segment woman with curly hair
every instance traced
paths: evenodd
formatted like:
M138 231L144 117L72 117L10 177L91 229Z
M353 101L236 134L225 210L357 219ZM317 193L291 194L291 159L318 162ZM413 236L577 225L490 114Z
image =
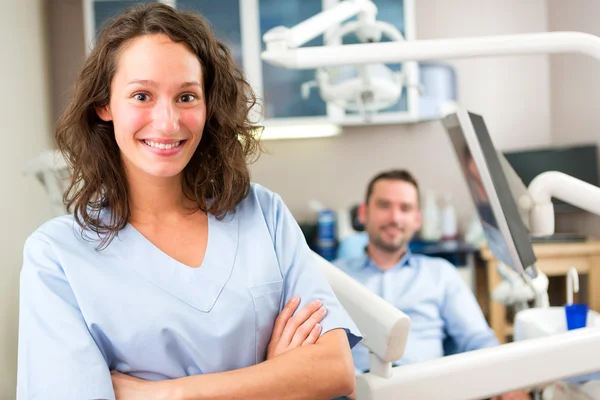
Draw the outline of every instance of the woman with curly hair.
M351 393L354 388L354 373L350 350L360 339L360 334L321 274L296 222L279 196L259 185L251 183L247 164L260 150L248 112L256 103L251 89L234 63L228 49L213 36L207 21L197 14L178 11L163 3L132 7L109 24L100 35L77 80L72 100L57 125L56 142L74 172L64 200L73 214L53 219L42 225L26 240L21 282L18 383L18 399L326 399Z

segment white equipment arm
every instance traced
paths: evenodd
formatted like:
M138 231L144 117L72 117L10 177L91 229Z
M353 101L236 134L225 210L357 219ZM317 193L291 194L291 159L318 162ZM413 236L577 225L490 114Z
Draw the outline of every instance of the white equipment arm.
M582 209L600 216L600 188L566 174L556 171L547 171L536 176L531 182L528 188L528 192L533 202L533 207L530 211L530 229L532 235L550 235L554 233L554 213L553 204L550 199L553 197L574 205Z
M272 29L264 34L263 40L268 43L276 43L284 47L295 48L301 46L316 37L324 33L330 28L358 14L358 19L362 21L374 21L377 11L375 5L369 0L347 0L338 4L333 8L322 12L304 21L292 28L278 27Z
M409 399L430 400L471 400L487 398L514 390L552 382L569 377L582 375L600 370L600 358L591 355L600 352L600 328L587 328L547 337L511 343L496 347L449 356L432 361L392 368L393 375L387 379L369 373L357 377L357 400Z
M372 354L371 361L371 369L374 374L384 377L391 376L391 363L400 359L404 352L410 326L410 320L408 316L340 270L315 253L318 263L341 304L352 317L363 336L362 344L366 346Z
M376 63L396 63L408 61L417 61L468 58L491 56L527 55L558 53L580 53L589 55L600 60L600 38L590 34L575 32L550 32L482 37L432 40L420 40L400 42L368 43L337 46L316 46L297 49L289 45L290 41L270 34L263 35L268 49L260 55L262 59L274 65L290 69L311 69L344 65L354 65Z

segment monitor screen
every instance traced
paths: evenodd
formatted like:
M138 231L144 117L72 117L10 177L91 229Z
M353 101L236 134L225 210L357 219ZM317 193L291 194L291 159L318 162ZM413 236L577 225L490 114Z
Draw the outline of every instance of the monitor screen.
M597 145L583 145L564 147L554 147L504 152L504 156L525 185L529 186L531 182L535 177L543 172L550 171L559 171L596 186L600 186L600 182L598 168ZM576 206L569 204L557 199L552 199L555 212L565 212L579 210Z
M519 273L526 273L533 275L532 271L526 269L534 264L536 260L528 233L519 213L500 162L499 157L488 132L484 121L481 116L459 109L456 113L448 115L442 122L451 140L462 171L467 183L485 233L489 248L497 259Z

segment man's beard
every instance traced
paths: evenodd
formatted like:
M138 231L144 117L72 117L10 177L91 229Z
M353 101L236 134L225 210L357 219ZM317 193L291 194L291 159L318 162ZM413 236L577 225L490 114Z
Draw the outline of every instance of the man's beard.
M382 235L373 235L375 236L372 241L373 245L374 245L381 250L385 252L391 253L395 253L402 249L408 242L408 240L406 237L402 237L398 242L394 243L389 243L383 240Z

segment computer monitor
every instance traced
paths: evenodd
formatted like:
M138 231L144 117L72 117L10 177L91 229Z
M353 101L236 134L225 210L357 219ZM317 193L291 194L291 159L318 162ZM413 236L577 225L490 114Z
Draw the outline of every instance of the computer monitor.
M441 120L450 138L473 199L491 251L498 260L519 273L535 276L534 268L530 268L536 260L528 232L521 218L499 158L482 117L460 108L456 113L450 114Z

